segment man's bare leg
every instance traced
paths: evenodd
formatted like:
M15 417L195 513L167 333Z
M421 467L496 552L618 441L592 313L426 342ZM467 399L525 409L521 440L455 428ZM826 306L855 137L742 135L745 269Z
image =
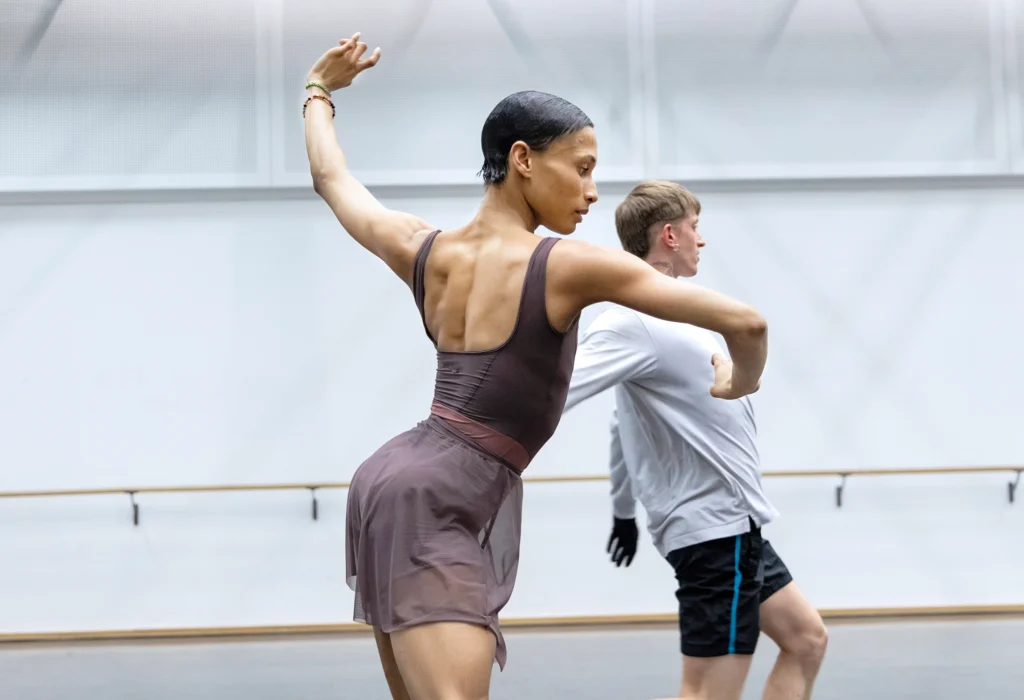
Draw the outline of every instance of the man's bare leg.
M749 671L752 659L751 655L731 654L733 655L706 658L683 656L683 675L680 693L680 697L686 700L740 700Z
M822 618L795 584L791 582L769 597L760 607L761 629L779 646L780 652L775 665L766 683L762 700L809 700L827 648L828 634Z

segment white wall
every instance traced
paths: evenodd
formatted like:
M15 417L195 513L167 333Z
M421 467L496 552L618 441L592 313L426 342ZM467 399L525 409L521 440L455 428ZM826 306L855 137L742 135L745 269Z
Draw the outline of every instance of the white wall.
M407 289L345 236L323 204L310 198L265 201L0 206L0 490L141 485L345 480L380 443L424 417L431 395L434 359ZM770 319L771 359L757 405L765 470L1024 464L1024 449L1016 435L1024 372L1012 358L1023 337L1015 306L1024 289L1017 267L1024 252L1024 202L1019 188L900 185L883 187L704 188L702 230L709 243L698 280L756 304ZM352 601L343 581L344 492L321 492L320 521L312 522L308 494L294 493L142 496L140 527L133 528L126 496L0 501L1 594L18 605L0 606L0 632L346 622ZM823 608L1022 603L1024 507L1006 503L1005 475L850 479L843 509L834 508L832 479L768 479L768 489L784 516L767 531L815 602ZM645 539L633 568L616 571L603 554L610 519L605 483L528 486L519 585L506 613L511 617L672 612L672 576ZM607 394L569 413L528 474L601 474L606 458ZM476 197L470 195L385 201L446 227L474 212ZM612 210L623 190L610 187L577 235L613 245Z
M380 65L337 98L340 139L357 174L372 185L394 185L386 200L445 227L461 223L475 211L479 126L498 98L525 87L558 92L589 111L600 133L602 200L578 235L614 245L611 211L627 187L642 177L681 178L702 196L708 248L700 281L758 305L771 323L771 358L757 407L766 470L1024 464L1018 403L1024 384L1019 355L1024 215L1023 0L801 0L791 3L559 0L325 3L321 0L196 0L167 4L85 0L61 5L37 47L26 43L44 7L7 2L0 36L0 490L151 485L343 480L382 442L426 415L435 363L408 291L345 236L322 204L310 197L301 137L301 87L307 68L333 41L357 29L385 51ZM321 492L321 519L311 521L308 493L140 496L142 524L133 528L126 496L0 501L0 632L346 622L352 602L343 580L344 492ZM784 517L768 531L817 605L835 607L1024 603L1024 505L1008 505L1003 475L893 479L852 478L841 511L834 508L832 479L768 479L768 489ZM520 579L509 617L673 611L672 578L646 541L632 568L618 571L606 561L607 483L528 486ZM530 474L592 474L605 469L608 395L570 413Z
M340 2L321 0L181 0L172 4L84 0L63 4L29 58L20 56L44 7L22 2L5 10L0 45L0 82L5 108L0 115L0 190L309 186L300 128L303 83L312 63L341 37L361 29L367 42L383 47L382 62L338 97L340 127L352 167L373 184L472 183L481 163L477 134L485 116L502 96L526 88L552 91L576 102L591 115L601 134L601 177L754 178L1024 173L1021 76L1024 53L1017 49L1024 25L1024 0L807 0L752 3L748 0L684 3L673 0L467 0Z

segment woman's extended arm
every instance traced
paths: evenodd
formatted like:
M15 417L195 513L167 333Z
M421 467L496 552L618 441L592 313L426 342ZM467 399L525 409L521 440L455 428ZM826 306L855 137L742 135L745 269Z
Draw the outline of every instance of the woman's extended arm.
M720 333L728 345L733 365L731 377L723 374L724 385L717 382L711 392L721 398L737 398L757 391L767 356L767 324L762 315L752 308L715 291L664 275L637 257L624 251L577 241L564 241L552 250L552 262L557 263L548 271L553 287L569 318L588 306L600 302L612 302L661 319L687 323Z
M376 64L381 52L377 48L368 59L360 59L367 47L360 41L357 33L323 55L309 72L308 83L318 84L309 87L304 112L306 148L315 191L330 207L345 230L361 245L382 260L407 284L411 284L413 262L422 233L432 229L427 223L412 215L391 210L383 206L349 171L344 153L338 143L333 121L332 93L350 85L355 76Z

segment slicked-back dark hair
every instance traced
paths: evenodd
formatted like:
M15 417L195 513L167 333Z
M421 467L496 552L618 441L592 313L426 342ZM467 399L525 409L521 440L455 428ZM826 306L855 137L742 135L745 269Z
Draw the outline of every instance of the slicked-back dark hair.
M577 106L557 96L537 91L525 91L512 94L500 101L489 114L482 129L481 142L484 164L480 172L486 185L496 185L504 181L508 173L508 157L512 145L518 141L523 141L533 150L542 151L560 137L578 132L594 125L589 117Z

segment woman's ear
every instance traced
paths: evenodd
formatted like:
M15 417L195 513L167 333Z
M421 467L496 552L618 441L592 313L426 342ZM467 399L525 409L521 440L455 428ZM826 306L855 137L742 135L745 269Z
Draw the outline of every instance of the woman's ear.
M532 173L532 163L531 159L532 153L528 145L522 141L517 141L511 146L509 157L509 169L515 169L521 177L529 179Z

